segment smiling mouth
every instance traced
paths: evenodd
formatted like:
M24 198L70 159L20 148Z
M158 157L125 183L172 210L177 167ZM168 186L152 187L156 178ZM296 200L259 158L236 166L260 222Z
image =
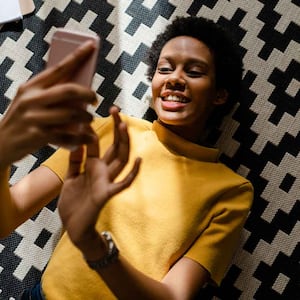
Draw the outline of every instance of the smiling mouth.
M178 102L183 103L187 103L190 101L185 97L183 97L175 95L169 95L165 97L161 97L162 101L167 101Z

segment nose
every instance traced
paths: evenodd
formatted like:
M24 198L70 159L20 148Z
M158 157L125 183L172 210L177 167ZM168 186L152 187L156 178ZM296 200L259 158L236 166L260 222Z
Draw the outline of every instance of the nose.
M185 90L186 82L183 77L180 71L178 69L170 74L169 75L165 80L166 88L169 89L174 89L178 90L183 91Z

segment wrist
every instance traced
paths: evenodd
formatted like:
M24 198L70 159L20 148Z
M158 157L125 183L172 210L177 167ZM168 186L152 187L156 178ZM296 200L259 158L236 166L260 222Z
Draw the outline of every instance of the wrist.
M91 260L91 261L100 259L106 255L107 251L107 246L106 242L101 235L97 232L94 232L96 233L90 236L85 240L84 244L80 249L83 255L86 260Z
M86 262L90 268L97 271L98 270L104 268L113 263L117 261L118 257L119 251L116 245L113 240L110 232L106 231L105 231L101 233L101 235L106 243L106 253L99 258L99 253L97 259L84 255L84 258Z

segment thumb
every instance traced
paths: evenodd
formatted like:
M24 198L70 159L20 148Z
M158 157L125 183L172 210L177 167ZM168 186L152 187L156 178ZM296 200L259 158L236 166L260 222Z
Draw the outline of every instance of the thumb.
M76 177L81 172L81 168L84 156L84 149L83 145L81 146L79 146L76 150L72 151L70 151L69 160L69 166L67 176L67 178L74 177Z

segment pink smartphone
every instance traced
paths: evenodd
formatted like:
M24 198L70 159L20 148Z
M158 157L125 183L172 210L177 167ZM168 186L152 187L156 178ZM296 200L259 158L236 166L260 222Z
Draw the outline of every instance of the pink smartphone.
M100 44L100 38L95 34L89 34L71 30L62 28L58 28L55 32L52 37L49 52L47 67L53 66L62 60L66 56L71 53L82 44L89 40L94 41L96 46L94 51L87 60L83 63L78 71L72 75L70 81L89 87L90 87L92 83L93 77L95 73L99 50ZM62 144L56 146L59 146L68 149L72 151L78 147L62 143ZM81 130L81 124L71 126L77 130Z
M47 67L57 64L60 61L67 55L74 51L78 47L85 42L89 40L93 40L95 42L96 48L92 55L89 58L81 67L79 71L75 73L71 80L82 85L90 87L95 73L99 50L100 44L100 38L95 34L90 34L71 30L62 28L58 28L52 37L47 65Z

